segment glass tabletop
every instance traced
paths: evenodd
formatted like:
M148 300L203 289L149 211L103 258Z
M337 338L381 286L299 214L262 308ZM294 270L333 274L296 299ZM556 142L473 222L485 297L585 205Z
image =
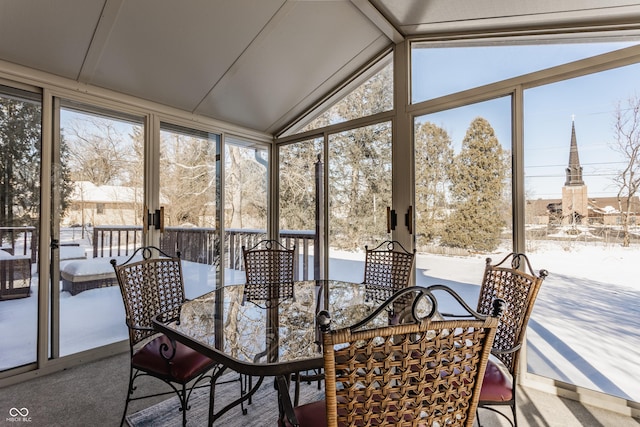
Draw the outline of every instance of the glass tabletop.
M273 376L302 370L322 367L322 357L319 331L316 325L316 314L321 310L327 310L331 315L332 328L337 329L355 324L373 312L391 294L362 284L328 280L300 281L273 294L268 300L255 300L245 285L233 285L224 287L187 302L181 307L179 321L162 322L159 316L155 321L156 329L179 341L190 346L238 372L254 375Z

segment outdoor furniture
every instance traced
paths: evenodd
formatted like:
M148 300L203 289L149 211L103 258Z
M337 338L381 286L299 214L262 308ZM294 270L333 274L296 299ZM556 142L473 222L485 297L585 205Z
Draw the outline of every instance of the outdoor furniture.
M291 374L322 368L323 364L319 332L316 326L316 314L321 310L326 309L333 313L333 324L339 327L355 324L379 307L379 303L372 299L363 284L328 280L294 281L292 296L281 298L266 307L262 304L244 303L244 285L228 285L220 288L182 304L179 318L175 322L163 315L155 317L154 324L156 330L165 334L175 340L196 349L219 363L220 369L214 372L214 383L228 369L257 379L250 390L228 405L215 411L210 406L209 425L233 407L249 399L261 385L265 377L280 377L288 385ZM278 393L288 393L288 389L279 387Z
M29 297L31 290L31 270L32 264L29 256L13 255L4 250L0 250L0 300L5 300Z
M364 278L363 282L370 290L375 291L374 296L378 301L384 301L397 291L410 285L410 281L415 257L415 251L409 252L398 241L384 241L373 249L365 248L366 255L365 260Z
M487 258L477 309L479 313L489 313L493 302L498 297L506 302L507 307L501 318L493 345L492 356L488 363L480 396L479 407L489 409L509 419L504 413L492 407L496 405L508 405L511 409L513 421L509 420L512 426L517 427L516 402L517 379L519 371L519 356L524 342L526 329L540 286L548 274L546 270L540 270L538 275L535 274L526 255L519 253L512 253L496 264L492 264L491 258Z
M295 247L288 249L277 240L263 239L248 250L243 244L242 251L246 278L244 290L244 300L255 304L267 306L278 303L284 298L291 298L293 294ZM248 388L252 388L252 380L249 376L247 380ZM296 396L299 396L299 381L296 381ZM265 348L265 356L267 351Z
M179 342L175 342L166 336L155 331L153 327L152 318L160 313L163 320L176 318L179 314L181 305L185 300L180 257L171 257L154 247L144 247L136 250L128 260L119 265L114 258L111 262L121 291L126 313L126 323L129 329L130 353L131 357L129 385L121 425L124 425L129 401L174 393L179 397L184 426L187 420L188 401L192 390L197 387L211 387L212 375L207 373L217 366L215 361L193 349ZM172 388L168 392L134 396L136 379L142 376L152 376L165 382ZM133 260L138 254L142 254L142 260ZM209 398L213 400L213 389Z
M62 290L67 291L74 295L87 290L111 286L117 283L116 274L108 259L94 258L92 259L82 259L63 261L60 262L60 274L62 281Z
M242 249L246 278L244 290L245 301L263 301L267 303L273 300L293 296L295 244L290 250L276 240L267 240L259 242L248 250L243 244Z
M284 399L286 419L281 420L281 425L310 426L377 426L381 425L472 426L485 368L495 333L502 304L497 300L492 315L486 316L473 312L455 292L443 286L438 286L453 296L471 318L462 320L439 320L437 301L428 288L412 287L401 290L384 303L376 312L353 326L330 330L331 320L329 312L323 311L317 316L322 332L325 378L325 401L313 402L294 408ZM404 323L384 324L377 321L380 313L389 310L394 311L399 298L412 310L403 317ZM422 299L427 308L426 313L417 311Z

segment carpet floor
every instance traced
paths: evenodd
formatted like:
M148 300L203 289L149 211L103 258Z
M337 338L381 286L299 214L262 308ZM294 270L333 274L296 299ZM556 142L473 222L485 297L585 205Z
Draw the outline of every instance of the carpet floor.
M243 415L239 405L231 409L216 421L214 425L223 425L227 427L266 426L277 426L278 410L277 395L272 377L267 377L252 398L251 405L244 404L248 414ZM182 425L182 414L179 410L178 397L171 398L127 416L127 421L131 427L173 427ZM187 426L192 427L207 426L208 417L209 393L208 388L195 390L190 400L190 408L187 412ZM240 386L238 381L224 384L216 385L214 407L217 412L226 405L239 397L240 393ZM302 383L300 393L300 404L324 398L324 391L317 388L317 383L308 384ZM293 398L293 384L290 391Z

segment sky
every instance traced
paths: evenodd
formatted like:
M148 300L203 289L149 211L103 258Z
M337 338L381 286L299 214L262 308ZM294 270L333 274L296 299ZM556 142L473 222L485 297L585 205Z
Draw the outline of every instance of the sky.
M525 181L525 186L528 196L534 198L560 198L565 178L565 169L568 164L572 121L575 123L578 147L584 180L591 197L613 196L617 192L612 179L623 164L619 156L610 147L614 139L613 126L617 102L628 100L631 95L640 94L640 65L633 65L526 90L524 94ZM613 43L524 46L498 46L490 48L450 48L413 50L414 101L418 101L520 75L629 46L633 43ZM448 130L455 146L459 147L470 121L478 116L486 117L492 125L500 142L505 146L509 145L511 131L510 116L510 98L502 98L429 115L427 119ZM440 69L437 64L447 63L447 69ZM430 80L438 83L430 86ZM452 63L458 66L449 67Z

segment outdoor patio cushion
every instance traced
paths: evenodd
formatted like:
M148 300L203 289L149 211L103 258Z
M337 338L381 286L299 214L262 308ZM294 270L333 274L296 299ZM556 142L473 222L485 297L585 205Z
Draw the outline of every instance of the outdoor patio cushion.
M176 347L176 352L170 362L158 357L161 351L161 345L165 345L169 347L165 354L172 352L172 345L170 340L166 336L161 335L148 343L133 355L132 364L136 369L141 369L148 372L155 372L159 376L173 379L171 380L183 383L195 378L194 376L210 368L213 362L213 360L178 342L175 343Z
M116 278L116 276L112 266L107 259L88 259L86 260L74 260L61 262L61 276L62 278L71 282L78 282L91 281L105 279Z
M495 362L489 359L487 365L482 385L480 396L480 400L495 401L508 401L512 399L513 392L511 376Z

